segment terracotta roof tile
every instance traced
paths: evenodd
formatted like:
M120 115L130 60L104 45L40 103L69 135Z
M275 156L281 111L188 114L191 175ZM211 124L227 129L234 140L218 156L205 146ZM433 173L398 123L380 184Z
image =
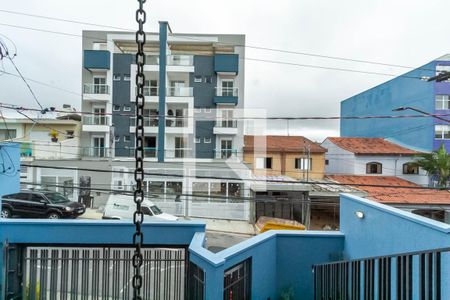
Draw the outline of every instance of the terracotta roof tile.
M305 147L310 147L310 153L325 153L327 150L316 143L302 136L276 136L272 135L264 136L255 136L245 135L244 138L244 152L251 152L256 150L254 149L259 149L263 151L270 152L291 152L302 153L305 151ZM262 149L264 146L264 140L265 142L266 149Z
M343 149L358 155L414 155L420 153L418 152L401 146L386 140L382 138L369 138L347 137L328 137L327 139L339 147Z
M375 200L381 203L390 204L416 204L439 205L450 205L450 192L445 190L436 190L421 188L416 184L400 178L391 176L368 176L346 175L328 175L328 178L342 184L348 184L353 188L361 190L368 194L367 198ZM395 186L416 187L418 188L406 188L384 187L379 187L382 186ZM360 186L354 186L360 184Z

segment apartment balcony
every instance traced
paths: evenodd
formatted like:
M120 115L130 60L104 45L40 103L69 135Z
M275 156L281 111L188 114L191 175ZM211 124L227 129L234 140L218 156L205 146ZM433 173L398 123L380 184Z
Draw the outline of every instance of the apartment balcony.
M191 55L170 55L168 56L167 57L166 68L167 72L172 72L189 73L194 72L193 56Z
M219 135L238 135L237 120L218 120L215 125L213 129L213 133Z
M110 92L110 86L106 84L84 84L83 87L83 100L86 101L108 101L111 99Z
M157 148L155 147L144 147L144 158L156 158L157 156ZM130 157L134 157L135 152L135 148L130 148L129 151L129 155Z
M238 89L237 87L229 88L216 87L215 94L213 100L215 104L230 104L237 105L238 103Z
M169 158L169 159L173 158L175 159L190 158L194 158L195 156L195 154L192 148L167 148L163 151L165 151L165 158Z
M238 150L236 149L216 149L218 150L214 150L216 159L228 159L233 157L237 157L238 153Z
M191 87L168 87L166 91L166 96L169 97L193 97L193 88Z
M155 134L158 133L159 117L155 116L151 116L153 117L144 117L144 129L145 133L151 133ZM129 123L130 129L130 133L135 133L136 119L136 117L130 117L130 125Z
M109 70L110 68L110 52L105 50L84 50L83 55L83 67L92 72Z
M214 56L214 71L219 74L230 75L237 75L239 70L239 56L236 54L218 54Z
M110 131L110 118L111 117L102 115L100 116L84 116L82 120L82 131L87 132L100 132L105 133Z
M193 87L166 87L166 103L188 103L193 102ZM146 102L152 102L159 103L159 86L145 86L143 90ZM136 92L137 94L137 89L134 89L134 93L131 98L130 102L135 102Z
M89 158L108 158L110 155L109 150L111 149L104 147L86 147L81 149L82 155L82 157Z

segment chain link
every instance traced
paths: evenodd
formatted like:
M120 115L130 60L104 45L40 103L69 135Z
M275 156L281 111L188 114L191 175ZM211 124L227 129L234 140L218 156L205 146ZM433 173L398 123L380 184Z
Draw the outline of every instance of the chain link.
M145 101L144 92L144 85L145 81L144 68L145 62L144 45L146 41L146 35L143 26L146 21L146 13L142 7L147 0L138 0L139 4L139 8L136 12L136 21L138 24L138 30L136 34L137 53L135 58L137 67L136 80L137 91L135 104L136 108L136 116L135 139L136 143L135 154L135 163L136 163L134 176L136 183L136 188L134 192L134 201L136 205L136 210L133 216L133 222L135 225L135 232L133 235L133 243L135 250L132 260L132 264L134 269L134 273L132 282L133 290L133 300L142 300L141 294L142 282L141 267L143 263L142 246L144 238L141 228L144 216L141 210L141 204L144 198L144 193L142 188L144 176L144 166L143 168L144 154L143 142L144 136L144 105Z

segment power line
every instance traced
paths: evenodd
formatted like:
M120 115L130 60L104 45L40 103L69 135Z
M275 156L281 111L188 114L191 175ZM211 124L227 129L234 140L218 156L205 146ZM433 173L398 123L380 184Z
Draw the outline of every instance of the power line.
M353 69L339 68L328 67L324 66L312 65L287 62L271 60L262 59L245 57L243 58L239 57L240 60L246 60L276 64L296 66L302 67L322 69L337 71L345 71L355 73L360 73L364 74L385 76L396 77L401 77L405 78L422 80L422 77L418 77L406 75L398 75L387 73L376 72L357 70ZM54 31L27 27L8 24L0 23L0 25L13 27L23 29L43 32L78 37L83 37L82 35L72 34ZM100 40L99 38L95 38L96 40Z
M267 51L284 53L289 54L293 54L305 56L309 56L319 58L354 62L359 63L371 64L392 67L411 69L416 69L415 67L396 64L393 64L376 61L364 60L335 56L312 53L297 51L283 49L279 49L261 46L241 44L230 43L224 42L214 42L218 44L235 46ZM26 13L8 10L0 9L0 12L11 14L21 15L26 16L50 20L64 22L72 23L91 26L107 28L128 31L134 31L130 28L120 27L102 24L67 19ZM183 38L198 41L204 41L204 40L192 37L187 36L183 36ZM432 71L434 72L436 70L419 68L419 69Z
M177 116L169 115L163 115L167 118L173 118L174 120L189 119L197 119L197 121L209 121L214 120L218 121L239 120L324 120L361 119L397 119L420 118L446 117L450 116L450 113L441 113L437 114L433 114L425 115L421 114L409 115L389 115L355 116L314 116L292 117L284 117L280 116L270 117L242 117L234 116L230 119L213 117ZM95 116L112 116L131 117L135 117L135 113L123 113L113 112L109 113L107 112L99 113L83 111L67 111L55 109L51 112L66 113ZM35 108L24 107L6 103L0 103L0 107L7 109L13 110L42 112L42 110ZM149 115L148 117L156 119L163 116L161 115Z

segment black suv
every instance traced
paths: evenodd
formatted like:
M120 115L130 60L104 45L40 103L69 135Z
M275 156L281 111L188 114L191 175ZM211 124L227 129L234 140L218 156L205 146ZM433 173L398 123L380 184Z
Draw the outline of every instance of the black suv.
M2 197L2 203L1 218L9 218L15 215L21 217L34 217L55 219L64 218L75 218L84 213L85 211L85 205L83 204L71 201L61 194L56 192L48 191L22 191L18 193L6 195Z

